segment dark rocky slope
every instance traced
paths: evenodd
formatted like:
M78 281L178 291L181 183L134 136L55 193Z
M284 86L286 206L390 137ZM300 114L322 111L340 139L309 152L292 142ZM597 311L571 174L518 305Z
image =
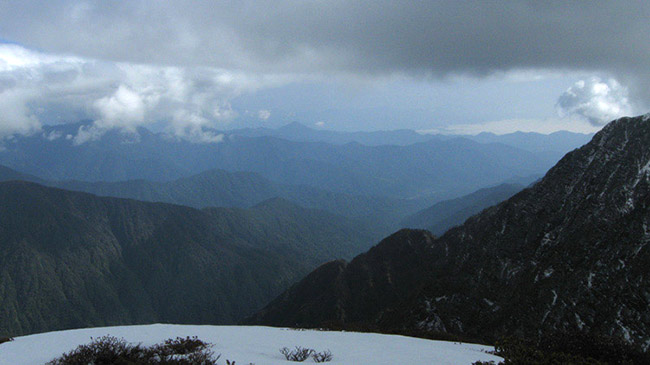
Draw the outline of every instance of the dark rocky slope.
M419 332L423 334L450 334L489 341L504 335L519 335L532 338L557 331L581 333L618 338L645 352L650 345L650 122L647 116L615 120L597 134L590 143L566 155L541 181L504 202L482 212L438 239L423 231L401 231L386 239L376 247L347 264L340 262L326 264L272 302L247 322L276 325L320 326L331 322L346 326L359 325L383 331ZM314 317L300 314L323 313Z

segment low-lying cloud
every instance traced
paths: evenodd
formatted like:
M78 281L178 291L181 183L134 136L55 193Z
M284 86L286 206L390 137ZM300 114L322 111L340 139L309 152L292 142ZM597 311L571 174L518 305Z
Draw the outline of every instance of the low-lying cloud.
M172 135L196 142L219 142L222 137L210 129L223 126L231 121L236 115L230 105L230 99L242 93L267 85L282 83L282 77L262 76L258 77L206 67L188 69L181 67L144 65L119 62L110 62L73 57L55 56L32 51L18 45L0 44L0 111L0 137L15 134L27 134L38 132L44 123L75 122L79 120L66 120L54 110L65 110L68 115L84 116L94 121L91 125L82 127L73 138L74 143L79 144L101 137L107 130L118 129L133 133L141 126L156 124ZM261 113L260 118L268 114Z
M601 126L614 119L631 113L632 109L628 95L628 90L614 79L602 80L596 77L578 81L561 95L558 100L557 105L558 110L561 116L566 117L577 117L585 119L594 126Z

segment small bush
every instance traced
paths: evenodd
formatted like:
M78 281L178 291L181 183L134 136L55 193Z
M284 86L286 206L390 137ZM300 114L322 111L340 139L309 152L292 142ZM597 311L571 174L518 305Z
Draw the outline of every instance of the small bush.
M280 353L284 355L287 360L292 361L300 362L304 361L309 358L311 354L315 352L313 349L298 347L300 346L296 346L294 350L291 350L286 347L280 349Z
M175 339L169 339L164 342L164 345L157 345L160 349L164 351L168 351L174 354L184 355L200 351L206 349L210 344L206 343L196 337L197 336L192 337L188 337L184 338L178 337Z
M0 337L0 344L7 342L10 342L14 340L13 338L9 337Z
M328 362L332 360L332 355L329 349L325 351L317 353L316 352L312 353L312 357L315 363L316 362L317 363Z
M193 364L202 365L216 365L219 355L215 358L213 352L208 349L211 345L193 337L171 339L159 344L149 347L145 347L140 344L135 345L127 343L124 339L120 339L110 336L106 336L92 340L90 344L80 345L74 350L64 354L60 357L49 362L50 365L85 365L90 364L94 365L115 364L154 364L187 365Z

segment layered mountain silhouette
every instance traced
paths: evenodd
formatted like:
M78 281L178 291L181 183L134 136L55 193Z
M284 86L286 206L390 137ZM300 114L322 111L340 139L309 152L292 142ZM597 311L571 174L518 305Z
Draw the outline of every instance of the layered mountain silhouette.
M650 121L648 116L632 118L622 118L608 124L585 146L568 154L537 183L498 205L484 211L438 238L426 231L402 230L385 239L375 247L349 262L334 261L322 266L276 299L250 319L248 323L317 327L326 325L355 326L383 331L455 335L487 341L512 335L534 338L558 331L613 337L644 351L649 348L650 326L650 150Z
M323 211L303 208L282 199L271 199L249 209L227 208L210 208L202 210L172 204L148 203L128 199L102 198L90 194L57 189L20 181L0 182L0 330L0 335L16 335L67 328L159 322L188 323L235 323L262 306L316 266L333 258L350 257L369 248L375 235L349 218L337 216Z
M153 181L170 181L216 169L255 172L276 183L292 185L303 185L339 193L408 199L415 198L447 199L470 193L480 188L501 183L512 178L543 173L556 162L555 158L498 143L478 143L465 138L430 139L407 145L364 145L357 142L338 144L314 141L292 141L272 136L247 137L235 134L223 134L220 143L193 143L141 128L133 133L125 133L115 130L109 131L98 139L76 145L74 136L89 124L45 126L43 133L30 136L17 136L4 142L0 154L0 164L49 180L105 181L110 182L143 179Z
M377 232L376 237L378 239L399 228L399 222L406 216L430 204L430 199L401 199L376 196L354 195L334 192L303 185L291 185L274 183L258 174L249 172L230 172L223 170L212 170L188 177L166 182L159 182L144 180L135 180L115 182L49 181L21 173L0 165L0 181L21 180L36 182L44 185L66 189L91 193L96 195L135 199L144 201L173 203L197 208L214 207L232 207L247 208L276 197L285 199L304 207L324 210L334 214L352 218Z
M424 134L411 130L406 129L386 131L362 132L343 132L312 128L298 122L293 122L276 129L262 127L231 130L223 133L251 137L271 136L293 141L306 142L323 142L337 144L343 144L355 142L370 146L391 145L399 145L404 146L412 144L434 140L440 141L459 137L458 135ZM559 131L549 134L543 134L532 132L517 132L499 135L493 133L485 132L474 135L464 135L463 137L482 143L499 143L531 152L540 152L549 155L555 155L559 159L566 153L588 142L593 135L563 131Z
M335 144L343 144L355 142L370 146L391 145L399 145L404 146L416 143L432 140L441 139L439 136L422 134L406 129L387 131L359 132L345 132L326 130L311 128L299 122L293 122L276 129L262 127L256 128L246 128L229 131L227 132L231 134L250 137L272 136L293 141L306 142L323 142Z
M402 227L426 229L438 236L446 232L449 228L462 224L466 219L484 209L497 204L509 198L524 188L524 185L518 184L502 184L497 186L488 188L481 189L475 192L459 198L439 202L429 207L403 219L401 223Z

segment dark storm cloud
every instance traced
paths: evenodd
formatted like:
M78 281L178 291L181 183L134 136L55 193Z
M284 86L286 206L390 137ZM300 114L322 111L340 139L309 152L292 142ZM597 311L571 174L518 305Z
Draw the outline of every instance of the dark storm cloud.
M368 1L317 0L233 1L25 1L0 3L0 104L7 113L0 118L0 134L38 130L39 124L29 105L58 103L91 112L102 128L129 127L157 119L171 120L174 133L184 135L204 126L213 126L213 121L233 119L229 101L244 92L293 80L329 80L330 75L346 81L350 75L370 81L396 75L434 80L457 75L483 76L512 72L566 71L587 78L564 92L556 105L564 115L581 117L598 126L617 111L642 110L650 104L650 21L650 3L638 1L597 2L575 1ZM257 113L262 121L271 114L265 106ZM496 99L501 90L496 89L485 97Z
M159 62L176 65L197 65L277 72L318 72L336 70L377 73L410 72L435 74L466 73L480 74L521 68L619 70L630 72L646 72L650 58L650 43L646 41L650 30L648 2L446 1L280 1L172 2L133 1L123 2L89 2L67 1L3 3L0 7L0 36L46 51L71 53L95 58L144 63Z

